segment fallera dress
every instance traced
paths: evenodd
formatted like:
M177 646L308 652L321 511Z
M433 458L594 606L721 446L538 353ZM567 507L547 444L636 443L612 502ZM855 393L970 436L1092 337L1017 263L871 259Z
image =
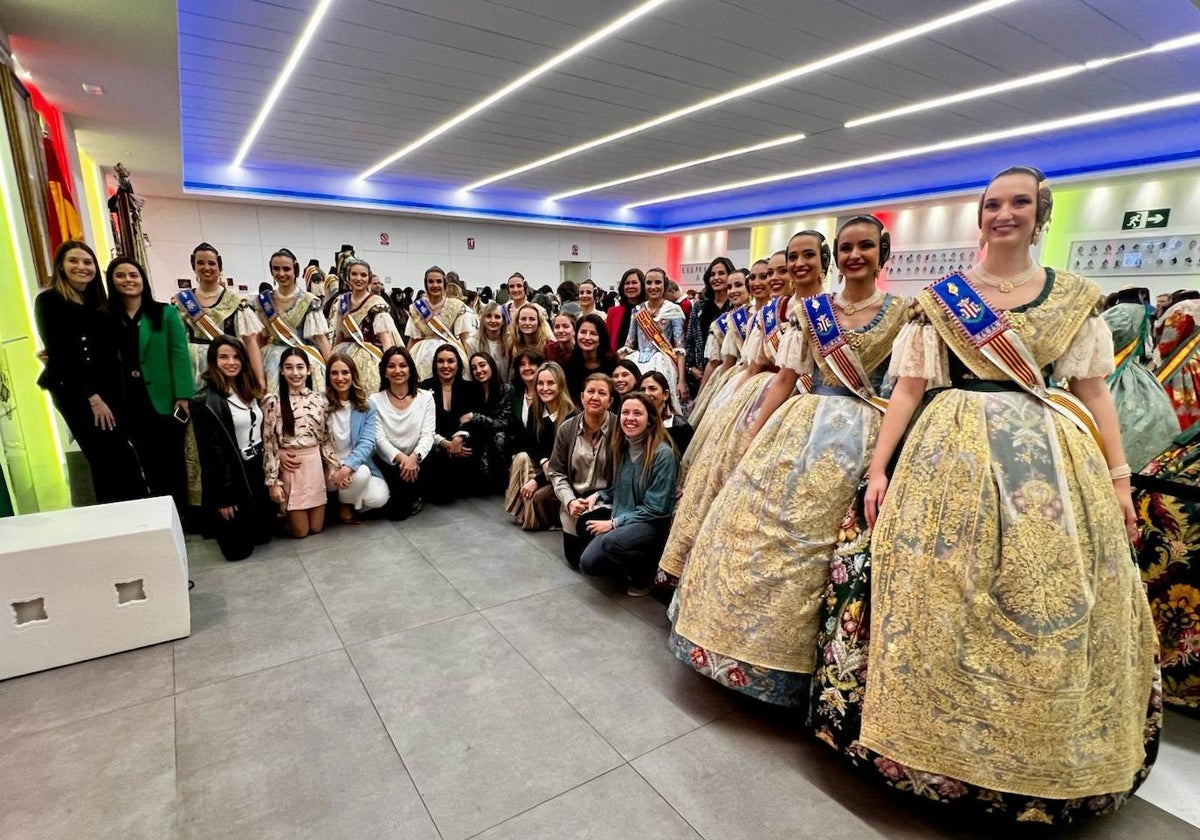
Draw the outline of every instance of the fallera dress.
M813 378L813 392L791 397L767 422L714 500L698 532L675 596L671 649L681 661L726 686L776 705L806 707L817 648L818 618L843 515L851 503L869 463L882 417L881 411L847 390L815 349L808 324L790 329L780 349L780 364ZM865 326L844 332L878 394L892 344L909 313L905 300L888 294L875 317Z
M917 297L917 316L896 339L891 374L924 378L935 394L909 429L872 536L854 513L844 518L823 609L810 721L817 736L889 786L964 811L1010 821L1058 824L1110 811L1121 805L1145 778L1156 757L1161 715L1155 632L1103 454L1093 437L1016 386L979 353L927 290ZM1041 369L1053 381L1104 377L1113 371L1112 335L1096 313L1099 288L1080 276L1049 270L1039 297L1004 314Z
M1151 338L1152 314L1144 305L1130 302L1118 304L1104 311L1102 316L1112 332L1115 351L1115 371L1106 378L1115 403L1127 461L1135 472L1165 449L1180 432L1179 421L1170 397L1147 366L1153 347Z

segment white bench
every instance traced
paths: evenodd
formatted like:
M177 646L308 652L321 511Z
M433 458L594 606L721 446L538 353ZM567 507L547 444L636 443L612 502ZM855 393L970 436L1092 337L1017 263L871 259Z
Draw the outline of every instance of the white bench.
M175 507L169 496L0 519L0 680L187 636L190 632L187 556L184 539Z

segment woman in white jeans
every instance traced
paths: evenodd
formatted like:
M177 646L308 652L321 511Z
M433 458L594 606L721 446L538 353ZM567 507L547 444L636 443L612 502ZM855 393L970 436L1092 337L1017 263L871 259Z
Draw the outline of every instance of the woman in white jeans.
M337 353L331 356L327 364L328 433L338 464L329 474L329 487L338 493L340 520L348 524L359 524L358 512L382 508L389 500L389 488L373 460L377 422L377 411L362 387L356 365L348 355Z

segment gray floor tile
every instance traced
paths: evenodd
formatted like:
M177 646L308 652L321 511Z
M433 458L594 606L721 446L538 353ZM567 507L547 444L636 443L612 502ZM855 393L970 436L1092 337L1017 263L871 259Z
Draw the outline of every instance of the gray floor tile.
M117 654L0 682L0 742L15 735L42 730L171 695L174 691L172 643L163 644Z
M382 519L369 519L358 525L348 526L338 522L328 521L325 530L319 534L312 535L302 540L295 540L291 542L296 552L301 556L323 552L331 548L340 551L346 551L350 545L357 545L363 542L395 538L395 528L390 521ZM336 518L336 511L329 509L328 515Z
M559 557L547 553L521 538L517 526L470 521L413 531L401 530L405 536L476 608L481 609L547 591L576 582L578 578Z
M217 542L213 540L204 540L195 535L188 535L185 543L188 553L188 561L189 575L194 579L197 575L212 571L241 566L250 566L282 558L293 559L296 555L296 547L302 542L279 537L262 546L257 546L249 558L235 562L227 561L221 554Z
M1165 716L1162 739L1156 765L1136 795L1147 801L1196 826L1200 826L1200 723L1176 712L1168 711Z
M182 840L307 840L372 840L437 838L437 834L391 742L344 651L338 651L185 693L177 697L179 790L181 795L180 824Z
M704 726L632 762L635 769L707 840L793 840L807 827L821 838L884 838L847 807L846 801L835 799L813 783L800 764L801 752L818 748L798 734L737 713Z
M340 647L341 644L299 560L278 558L266 563L232 564L224 569L196 576L197 583L191 594L193 635L176 643L175 656L176 691L184 691L231 676L238 676Z
M617 601L628 596L610 597L581 581L575 585L489 609L483 614L586 719L627 759L640 755L734 709L731 693L679 664L667 648L665 633L631 616Z
M364 541L314 552L304 552L299 556L344 644L352 644L412 627L471 612L475 608L448 583L446 579L407 542L391 531L391 539Z
M448 840L461 840L620 765L620 758L512 648L481 616L472 615L398 633L350 648L350 654L441 833Z
M700 840L700 838L674 810L629 766L623 766L513 818L477 836L476 840L626 840L633 838L653 838L657 840Z
M13 738L0 746L0 837L15 840L166 840L175 837L176 791L173 699L164 698L66 725Z

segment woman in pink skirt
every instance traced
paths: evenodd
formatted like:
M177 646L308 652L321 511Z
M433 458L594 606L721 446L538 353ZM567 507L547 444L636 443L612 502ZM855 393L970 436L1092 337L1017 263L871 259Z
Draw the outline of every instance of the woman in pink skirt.
M337 463L326 430L327 398L312 389L311 369L304 353L291 346L283 352L280 363L278 396L268 396L263 403L264 472L271 499L282 507L286 515L286 529L292 537L300 539L323 530L326 504L326 472Z

